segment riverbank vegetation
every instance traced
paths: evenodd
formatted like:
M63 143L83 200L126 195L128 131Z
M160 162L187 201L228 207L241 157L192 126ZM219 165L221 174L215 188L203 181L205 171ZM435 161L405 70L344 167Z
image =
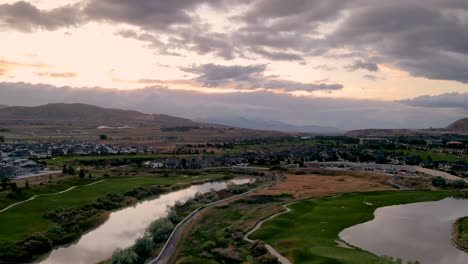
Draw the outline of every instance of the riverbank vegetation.
M194 211L199 208L210 203L237 195L266 183L264 180L258 179L255 182L239 185L228 183L228 187L226 189L218 191L212 191L204 194L198 193L192 198L184 202L178 202L172 207L168 209L168 212L166 217L155 220L149 227L142 238L138 239L133 246L127 249L118 251L113 254L112 259L107 263L118 264L142 264L151 257L155 258L169 237L176 226Z
M374 211L379 207L402 204L438 200L455 194L454 192L440 191L409 191L407 192L387 192L353 193L332 197L307 200L290 205L292 211L281 215L269 221L265 222L259 230L251 235L251 239L258 239L271 245L284 256L294 263L357 263L387 263L380 258L368 252L355 248L346 248L337 246L336 241L339 240L338 234L343 230L354 225L372 220Z
M0 226L9 227L0 229L0 260L5 261L29 261L36 256L50 251L53 246L71 242L80 237L83 232L103 222L107 217L110 210L129 205L139 200L160 194L162 192L180 188L187 185L194 181L198 182L222 179L230 175L223 173L194 176L183 176L175 178L165 177L158 177L110 178L92 185L78 187L62 193L44 196L39 196L33 200L20 204L0 213Z
M453 232L453 240L456 245L461 249L467 252L468 252L468 217L464 217L457 220L454 225Z
M277 259L269 254L264 244L261 242L249 243L242 238L250 229L254 227L258 220L265 218L274 213L282 211L281 203L292 200L292 195L279 195L275 196L265 195L256 195L246 197L224 205L217 206L208 210L201 215L193 225L191 230L185 233L182 242L177 251L176 257L179 264L198 263L243 263L266 264L273 264L278 263Z

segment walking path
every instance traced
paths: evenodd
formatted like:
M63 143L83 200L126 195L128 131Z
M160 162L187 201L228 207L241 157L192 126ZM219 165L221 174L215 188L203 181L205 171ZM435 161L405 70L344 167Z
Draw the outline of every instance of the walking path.
M292 204L297 203L297 202L298 201L283 205L283 207L286 209L283 211L275 214L265 219L258 222L254 227L254 228L244 235L243 239L247 241L248 242L252 243L255 241L248 238L249 236L260 228L264 222L268 221L278 216L286 213L291 211L291 210L288 206ZM278 261L283 264L292 264L287 258L283 256L271 246L270 245L263 242L269 253L276 257L277 257Z
M47 194L41 194L33 196L26 200L15 203L8 206L0 210L0 213L4 212L11 208L16 206L33 200L41 196L49 196L53 195L62 194L70 191L78 187L83 186L83 187L95 185L96 184L104 181L106 180L101 180L96 182L95 182L85 185L79 185L73 186L65 190L59 192Z
M263 189L271 187L277 183L279 179L275 173L276 180L274 183L257 188L251 190L247 192L224 199L207 204L199 208L194 211L178 224L176 226L167 240L157 257L148 262L148 264L165 264L169 263L186 228L190 226L201 214L203 210L204 211L210 208L223 203L231 201L250 194Z

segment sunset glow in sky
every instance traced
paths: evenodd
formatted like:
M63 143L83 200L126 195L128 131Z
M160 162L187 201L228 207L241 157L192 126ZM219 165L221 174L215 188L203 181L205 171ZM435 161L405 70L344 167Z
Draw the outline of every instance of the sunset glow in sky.
M356 110L353 114L368 113L368 127L412 127L443 126L468 113L468 0L406 0L384 1L360 0L142 0L50 0L20 1L0 0L0 104L35 105L57 101L93 103L108 107L120 107L148 112L159 112L194 118L212 117L216 114L271 120L276 119L289 123L326 125L344 128L355 128L364 124L349 122L349 107ZM54 95L36 101L21 94L49 91L55 87ZM95 101L79 96L78 88L96 94ZM163 108L164 102L154 101L165 96L172 98L172 104ZM266 106L256 112L258 98L264 98ZM98 99L99 95L110 93L115 96ZM193 98L192 102L187 106L187 98ZM316 114L305 115L309 111Z

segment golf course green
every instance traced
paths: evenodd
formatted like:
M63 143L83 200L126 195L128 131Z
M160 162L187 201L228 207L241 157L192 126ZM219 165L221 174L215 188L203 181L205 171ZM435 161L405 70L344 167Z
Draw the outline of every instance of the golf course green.
M358 249L341 247L337 246L338 234L343 230L354 225L373 219L373 213L377 208L386 206L437 200L456 194L455 192L443 191L411 191L407 192L386 192L352 193L331 197L307 200L288 205L291 211L264 223L260 229L251 235L251 239L261 240L269 244L295 264L316 264L349 263L355 264L370 263L389 263L371 253Z

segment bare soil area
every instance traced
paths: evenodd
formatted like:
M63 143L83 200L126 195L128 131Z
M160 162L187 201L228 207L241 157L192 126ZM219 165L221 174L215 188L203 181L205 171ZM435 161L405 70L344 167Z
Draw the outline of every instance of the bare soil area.
M324 196L341 193L354 192L379 191L389 190L393 189L386 182L388 176L377 174L366 174L356 175L355 173L351 173L343 172L343 175L335 176L316 174L295 175L289 174L285 175L286 179L271 188L260 191L255 195L275 195L288 194L293 195L295 199L304 199Z

